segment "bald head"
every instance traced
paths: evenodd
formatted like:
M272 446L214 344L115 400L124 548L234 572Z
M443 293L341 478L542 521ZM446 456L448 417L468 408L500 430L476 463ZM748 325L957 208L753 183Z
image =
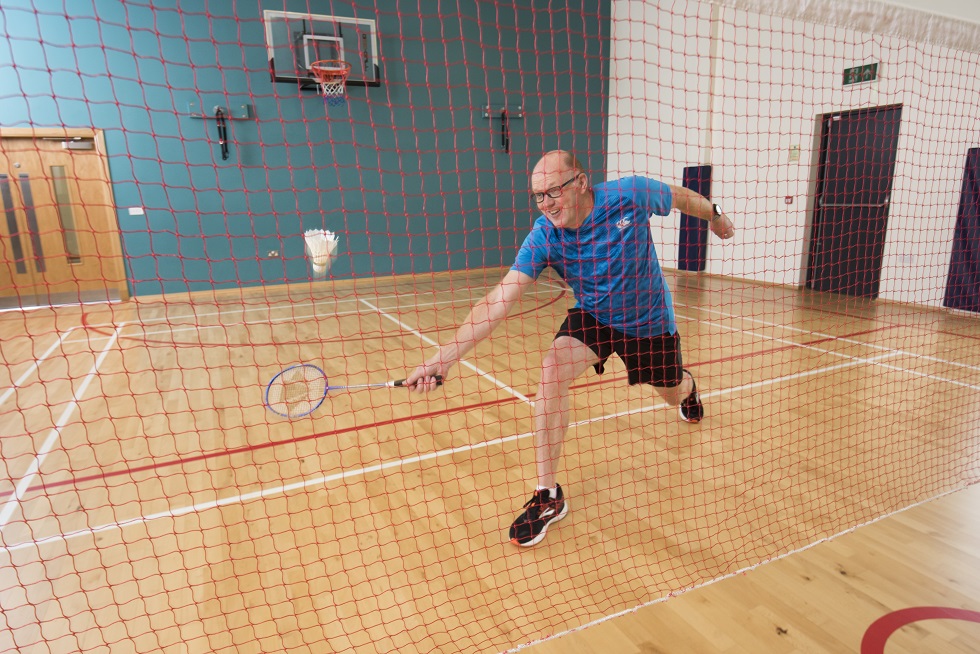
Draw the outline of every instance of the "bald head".
M581 164L572 153L561 150L554 150L545 154L535 165L531 175L531 190L538 208L556 227L575 229L582 224L589 214L594 204L587 176Z
M536 174L543 174L550 172L561 174L576 172L585 173L584 168L574 155L570 152L562 150L553 150L543 155L539 160L535 166L532 173L532 177Z

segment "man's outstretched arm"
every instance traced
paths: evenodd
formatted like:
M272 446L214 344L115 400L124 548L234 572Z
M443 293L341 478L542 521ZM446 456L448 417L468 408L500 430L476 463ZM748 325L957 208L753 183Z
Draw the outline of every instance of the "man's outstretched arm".
M493 290L475 304L451 341L439 347L433 355L413 371L406 380L406 385L418 393L436 389L436 376L446 378L449 369L468 353L481 341L490 335L494 330L507 316L515 304L519 301L527 287L533 283L533 278L515 270L510 270Z
M677 209L686 214L708 221L711 229L719 238L726 239L733 237L735 232L733 224L726 214L715 211L715 204L703 196L685 187L671 185L672 201L672 209Z

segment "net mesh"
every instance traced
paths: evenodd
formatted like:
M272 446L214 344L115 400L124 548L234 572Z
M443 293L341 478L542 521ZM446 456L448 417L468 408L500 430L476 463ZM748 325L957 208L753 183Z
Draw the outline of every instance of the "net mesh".
M344 61L318 61L311 65L310 72L319 82L320 90L325 102L331 106L337 106L346 103L346 82L352 66Z
M352 99L349 116L329 121L313 90L270 81L266 26L256 3L75 2L3 0L0 57L0 356L0 650L36 652L498 652L579 627L759 564L980 479L980 130L979 38L936 44L927 37L708 2L487 3L356 2L331 11L377 22L381 83ZM572 306L599 302L604 287L624 314L672 307L685 367L696 381L706 416L698 425L679 420L677 408L648 385L630 386L624 361L613 354L601 376L579 359L574 380L551 342ZM652 240L657 259L615 260L600 248L577 255L592 288L568 282L566 265L554 259L518 297L498 287L536 221L546 227L568 197L598 197L617 179L638 208L604 225L639 248ZM265 386L278 371L303 362L321 366L333 384L359 384L405 377L428 358L488 329L494 310L509 302L510 316L448 371L445 385L425 395L387 387L332 393L312 415L287 421L262 405ZM555 476L570 510L533 549L514 546L509 531L558 449L541 436L568 421ZM710 196L734 222L735 237L723 241L704 218L666 210L665 196L634 175ZM531 173L542 154L559 148L575 154L587 177L537 206ZM613 280L620 264L663 272L668 290L654 307L629 305L636 286ZM336 237L316 261L303 235L311 229ZM568 229L554 236L580 248L585 231ZM274 8L315 14L320 8L298 2ZM210 108L224 107L224 137Z

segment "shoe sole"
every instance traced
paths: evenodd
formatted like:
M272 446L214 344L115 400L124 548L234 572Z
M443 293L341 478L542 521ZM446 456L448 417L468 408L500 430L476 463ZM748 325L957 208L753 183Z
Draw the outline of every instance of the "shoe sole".
M702 418L695 419L691 419L686 417L680 407L678 410L680 418L685 422L692 424L696 424L700 422Z
M695 425L701 422L701 418L694 420L690 418L685 418L683 412L682 414L679 410L678 412L680 415L682 420L687 423L693 425Z
M565 517L568 513L569 505L565 500L562 512L545 524L540 533L531 540L523 543L518 542L515 538L510 541L515 545L521 547L530 547L540 542L545 536L549 526L554 523L559 521Z

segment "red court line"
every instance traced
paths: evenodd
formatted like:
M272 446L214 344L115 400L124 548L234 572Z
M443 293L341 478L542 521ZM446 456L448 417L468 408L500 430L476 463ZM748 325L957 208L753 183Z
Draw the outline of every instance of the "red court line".
M199 341L183 341L120 335L118 339L150 344L169 345L206 346ZM318 342L327 343L360 341L385 337L394 334L378 332L377 334L343 336L323 339ZM511 315L517 317L538 311L556 303L567 295L567 290L561 290L556 296L533 307ZM113 326L97 325L89 325L87 321L87 315L83 312L81 316L81 328L109 337ZM185 327L229 328L242 326L272 324L265 322L259 322L251 323L239 322L225 325L220 324L203 326L192 323L177 323L178 326ZM234 344L236 346L244 345L253 346L279 346L293 344L293 342L261 342L249 341L248 343ZM457 330L457 326L446 326L431 329L426 333L438 333ZM169 321L162 321L153 324L161 326L173 326ZM143 326L143 322L133 321L126 326ZM302 320L316 319L316 316L311 316ZM287 319L281 323L289 323ZM411 333L403 330L406 335Z
M980 612L966 609L933 606L909 607L908 608L894 611L883 616L870 625L863 636L860 650L861 654L884 654L886 642L893 633L910 624L925 620L956 620L980 623Z
M777 301L783 309L797 309L818 312L852 319L871 320L886 322L894 326L899 326L914 329L924 329L923 326L894 322L895 317L874 315L862 315L815 306L807 306L800 304L800 296L784 295L775 300L763 297L754 297L748 301L753 303L770 304ZM946 313L933 307L928 307L910 304L908 308L928 312L925 314L935 316L937 320L948 316ZM980 341L980 335L974 335L945 330L932 330L933 333ZM881 305L873 305L869 308L876 313ZM689 305L695 309L700 308L695 305ZM747 287L754 290L756 286L751 286ZM900 309L901 305L892 308ZM857 301L862 298L852 298ZM764 293L766 289L761 289Z
M889 326L859 331L837 336L828 336L796 344L790 344L771 348L762 351L736 355L711 360L706 363L717 363L733 361L756 356L760 354L769 354L805 346L810 346L832 341L866 335L897 328L898 324ZM692 367L703 364L700 363L696 364L691 364Z
M824 337L804 342L791 344L725 357L683 364L685 368L696 368L702 366L756 357L786 350L808 346L841 339L854 337L897 328L896 324L837 336ZM596 386L607 382L627 379L626 375L615 377L574 385L570 388L584 388Z
M936 333L955 337L980 341L980 336L978 336L967 334L962 334L957 332L953 332L945 330L936 330L932 333Z
M879 321L888 323L892 325L917 330L926 329L926 327L905 322L895 322L896 317L875 315L871 316L850 314L845 312L817 307L801 306L795 308L835 315L852 319L871 320ZM980 340L980 336L966 334L945 330L932 329L929 333L941 334L961 338L976 340ZM912 305L916 309L930 309L937 320L941 318L946 317L946 313L935 313L935 309L931 307L920 307Z
M501 399L421 414L312 434L292 439L274 441L227 450L219 450L181 458L121 469L32 486L27 491L44 491L65 486L75 486L88 482L103 480L123 475L129 475L222 457L302 442L323 437L428 418L436 417L464 411L515 402L519 399L515 397L506 397ZM723 362L754 357L830 341L894 329L895 325L869 330L865 330L834 337L825 337L797 344L791 344L733 356L687 364L685 366L691 368ZM625 380L626 375L621 375L573 385L571 389L580 389ZM0 493L0 500L5 499L13 494L10 490ZM527 393L527 397L533 398L535 394Z
M141 473L223 457L257 451L280 446L294 444L329 436L342 434L360 430L388 426L411 421L447 415L456 412L493 406L518 401L517 397L507 397L501 399L431 412L327 431L279 441L273 441L231 449L220 450L138 466L128 466L124 468L55 482L45 483L30 487L28 491L43 491L66 486L71 486L78 490L77 486L86 482L104 480L114 477ZM0 500L13 495L11 491L0 492Z

